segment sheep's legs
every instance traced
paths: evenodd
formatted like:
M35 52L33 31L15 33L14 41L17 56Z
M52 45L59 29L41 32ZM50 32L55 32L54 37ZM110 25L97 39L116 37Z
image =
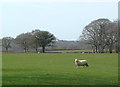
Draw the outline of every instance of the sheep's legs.
M86 67L88 67L88 64L86 64Z

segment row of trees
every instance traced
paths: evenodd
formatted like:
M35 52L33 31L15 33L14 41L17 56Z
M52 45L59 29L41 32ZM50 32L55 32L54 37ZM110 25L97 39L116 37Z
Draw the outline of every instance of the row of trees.
M89 43L86 44L90 44L94 52L96 52L103 53L105 49L109 49L109 52L112 53L112 51L114 48L117 53L118 51L118 46L119 48L118 43L118 21L115 21L111 22L110 20L106 19L97 19L99 20L95 20L93 21L84 28L81 36L80 37L81 40L85 40Z
M118 40L119 40L118 37L118 22L120 21L113 21L113 22L108 19L104 19L104 18L102 19L98 19L93 21L86 26L85 27L83 30L82 35L80 37L80 43L83 42L87 42L86 47L89 47L89 44L93 50L93 52L102 53L106 50L104 49L109 49L109 52L112 53L112 51L114 48L117 53L119 51ZM38 52L38 48L41 47L42 49L43 54L45 51L45 47L48 46L52 46L54 42L55 44L56 39L55 36L47 31L33 30L32 32L24 33L23 33L19 35L15 38L9 37L4 37L2 40L2 45L6 50L7 52L10 47L11 49L11 42L14 42L15 44L19 44L24 50L26 52L31 48L36 50L36 52ZM84 47L83 45L80 47ZM81 45L76 45L79 46Z
M8 48L11 48L11 42L13 41L15 43L20 45L24 50L26 52L30 49L28 48L33 48L37 51L35 52L38 52L38 48L41 47L42 47L42 52L44 53L45 52L45 48L46 46L50 46L54 44L52 43L54 43L56 39L55 36L47 31L33 30L32 32L24 33L21 34L16 37L15 39L11 37L4 37L2 40L2 45L6 50L8 53Z

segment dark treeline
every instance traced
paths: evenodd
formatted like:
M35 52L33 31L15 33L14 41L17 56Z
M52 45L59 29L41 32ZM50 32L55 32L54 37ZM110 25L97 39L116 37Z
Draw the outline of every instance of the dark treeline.
M104 50L109 50L109 53L112 53L113 49L116 53L120 52L119 49L120 45L119 47L118 42L119 44L118 39L118 21L113 21L113 22L108 19L104 19L98 19L93 21L86 26L85 27L83 30L82 35L80 35L79 41L72 41L56 40L56 37L52 34L47 31L41 31L37 29L30 32L24 33L23 33L19 35L15 38L10 37L6 37L2 38L2 46L8 53L8 49L15 48L19 47L23 49L21 50L24 50L24 52L28 52L30 49L34 49L37 52L39 52L39 48L41 48L43 53L45 52L45 48L48 47L52 49L80 49L85 50L90 49L88 50L93 50L93 52L99 53L103 53L106 51ZM15 45L11 46L11 43Z

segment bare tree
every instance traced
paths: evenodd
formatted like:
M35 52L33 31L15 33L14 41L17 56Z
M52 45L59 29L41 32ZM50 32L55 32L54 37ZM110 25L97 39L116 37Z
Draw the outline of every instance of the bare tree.
M35 36L38 36L41 32L41 31L37 29L32 31L32 36L31 41L32 39L31 43L31 47L35 49L37 53L38 51L38 47L40 47L38 38Z
M18 35L15 40L17 44L19 44L22 48L23 46L24 52L27 52L30 46L31 42L32 34L30 33L23 33L19 35Z
M88 41L89 45L90 43L94 51L95 48L95 52L103 52L105 47L106 47L106 38L105 40L106 36L106 27L105 26L111 22L107 19L99 19L94 21L93 21L85 27L83 31L82 36L83 39Z
M118 52L120 52L120 19L118 19ZM119 3L120 5L120 2ZM119 13L120 13L120 12L119 11Z
M14 38L10 37L4 37L2 40L2 45L6 50L7 53L8 51L8 49L11 48L11 42L12 42Z
M106 25L107 30L106 31L106 42L108 43L106 43L109 49L109 52L112 53L113 48L115 48L115 49L117 53L118 47L118 25L117 21L113 21L115 22L112 22ZM114 46L115 46L116 47L114 47Z

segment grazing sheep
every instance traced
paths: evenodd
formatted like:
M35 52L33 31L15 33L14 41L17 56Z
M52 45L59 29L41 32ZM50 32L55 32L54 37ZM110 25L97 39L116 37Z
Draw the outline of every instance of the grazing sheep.
M82 52L83 55L85 52Z
M87 60L81 60L75 59L75 64L78 66L76 67L81 66L87 66L88 68L88 65Z

